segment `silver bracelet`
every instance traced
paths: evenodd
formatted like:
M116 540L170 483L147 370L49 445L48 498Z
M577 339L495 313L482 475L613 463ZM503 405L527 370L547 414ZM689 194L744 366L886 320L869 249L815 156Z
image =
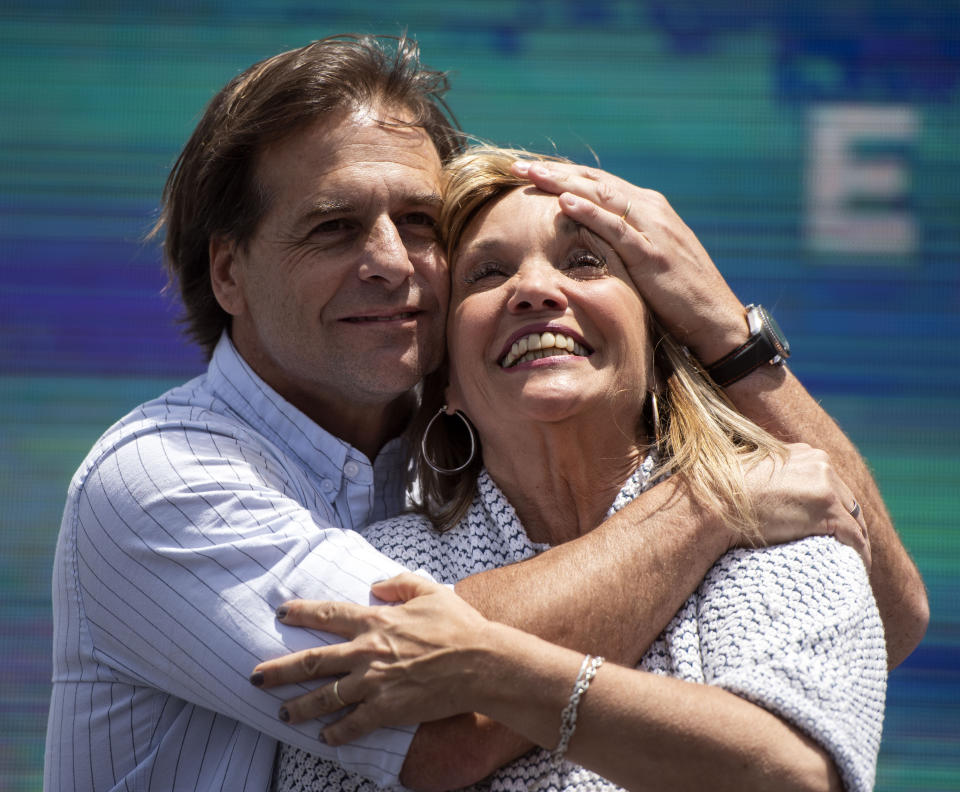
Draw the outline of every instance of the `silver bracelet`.
M575 731L579 704L581 698L586 692L601 665L604 663L604 658L587 654L583 660L569 700L561 715L560 739L552 754L553 760L558 763L566 752L570 741Z

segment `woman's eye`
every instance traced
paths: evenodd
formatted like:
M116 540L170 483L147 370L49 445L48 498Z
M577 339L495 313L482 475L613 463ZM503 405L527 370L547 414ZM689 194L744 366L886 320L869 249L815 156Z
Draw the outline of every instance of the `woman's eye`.
M599 274L606 271L607 265L604 258L593 253L581 251L573 254L569 259L565 268L575 274L579 272L583 274Z
M487 279L494 278L507 275L501 265L496 262L484 262L469 269L464 277L464 282L468 284L475 284L482 280Z

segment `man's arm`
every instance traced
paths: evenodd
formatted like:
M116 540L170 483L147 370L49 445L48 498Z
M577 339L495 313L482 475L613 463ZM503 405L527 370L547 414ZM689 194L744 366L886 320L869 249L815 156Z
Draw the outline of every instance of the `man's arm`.
M327 634L285 627L275 620L275 609L291 596L326 596L335 600L370 603L370 584L404 569L374 550L356 532L337 529L332 511L325 525L321 501L308 511L304 484L281 468L282 462L227 426L210 426L217 420L205 414L199 426L155 428L121 437L89 471L70 501L63 531L65 574L76 590L69 597L80 607L77 620L89 636L93 655L120 679L158 690L239 721L275 739L286 741L388 784L397 774L414 729L386 730L367 746L354 746L345 754L318 741L319 724L288 725L277 716L284 699L306 688L278 692L255 689L248 680L251 669L262 660L338 640Z
M872 559L870 580L882 619L885 625L889 668L895 667L911 653L923 637L929 620L929 607L922 578L896 533L879 491L864 461L848 438L787 369L782 367L763 367L725 390L738 409L776 436L788 442L816 440L818 446L828 451L831 461L862 507L869 531Z
M608 240L624 260L639 291L665 329L707 366L747 341L748 330L743 306L694 234L660 193L638 187L600 170L559 163L516 164L515 170L528 176L540 188L560 195L559 203L564 212ZM804 442L828 452L834 467L863 508L875 560L870 579L885 627L891 668L903 660L921 640L930 616L923 580L898 537L870 473L854 446L793 376L778 369L766 367L727 387L726 393L741 412L785 442Z

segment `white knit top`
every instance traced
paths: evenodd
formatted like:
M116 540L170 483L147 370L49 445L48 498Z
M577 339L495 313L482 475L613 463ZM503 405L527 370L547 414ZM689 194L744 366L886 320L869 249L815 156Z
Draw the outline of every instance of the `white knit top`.
M853 550L828 537L816 537L770 548L734 550L721 557L637 665L644 671L722 687L771 711L812 737L832 755L848 792L872 791L881 735L886 681L886 657L883 630L863 563ZM529 541L510 503L485 471L479 477L477 495L465 518L453 530L438 534L424 517L408 515L369 526L363 533L372 544L413 570L424 569L439 581L452 583L473 573L527 559L546 548ZM533 789L577 791L619 789L595 773L566 761L554 767L548 751L535 749L478 784L475 789L518 792ZM277 792L377 789L371 782L293 747L281 746L275 778ZM652 460L648 459L627 482L609 512L618 511L648 486Z

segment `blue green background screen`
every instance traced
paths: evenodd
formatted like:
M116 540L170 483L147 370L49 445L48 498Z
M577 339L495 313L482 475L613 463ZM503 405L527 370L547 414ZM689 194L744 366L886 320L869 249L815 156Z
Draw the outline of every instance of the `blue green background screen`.
M743 301L770 306L795 346L793 369L853 438L872 466L893 516L929 587L933 622L915 654L891 675L877 790L960 790L960 547L954 521L960 502L960 9L956 2L871 2L613 1L336 3L252 0L4 2L0 9L0 496L2 634L0 638L0 788L23 791L39 787L50 670L49 580L54 543L68 479L98 435L127 409L202 370L202 358L179 334L155 246L143 245L167 171L211 95L236 72L271 54L338 31L409 33L420 40L426 63L452 72L450 103L465 128L483 139L594 161L630 180L663 191L704 243Z

